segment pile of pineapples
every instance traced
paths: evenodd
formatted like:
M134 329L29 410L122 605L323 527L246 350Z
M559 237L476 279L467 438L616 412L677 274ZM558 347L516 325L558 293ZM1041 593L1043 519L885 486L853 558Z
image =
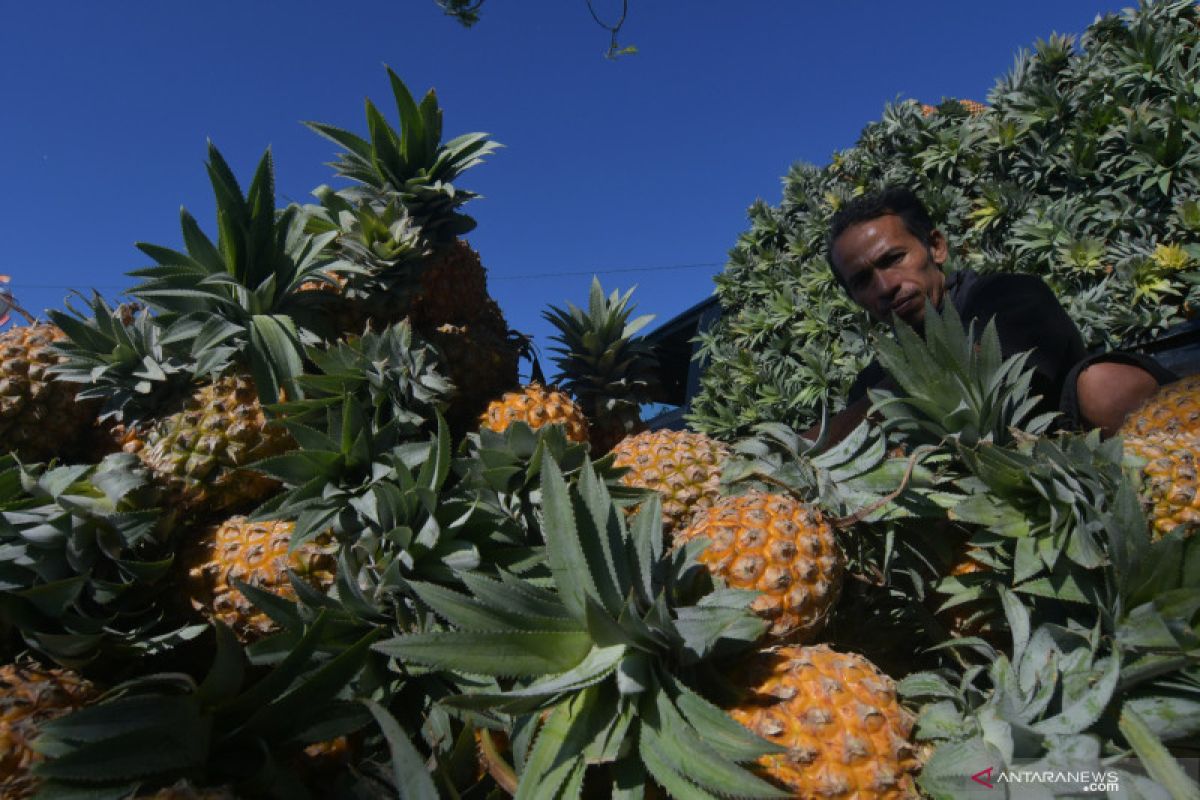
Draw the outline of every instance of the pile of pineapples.
M647 431L638 410L656 397L656 367L627 292L607 294L594 282L586 306L547 311L557 330L557 382L516 385L521 338L509 332L475 253L459 238L473 223L459 209L472 195L452 182L495 147L482 133L441 141L441 113L431 92L419 104L391 72L399 131L368 101L368 139L324 124L310 126L345 149L334 165L351 186L317 190L318 204L276 210L268 154L245 194L214 147L208 155L220 229L215 243L183 212L183 251L141 244L155 265L136 272L130 303L114 308L95 295L82 307L3 334L0 421L9 452L0 462L0 790L2 798L743 797L900 798L969 796L973 773L1026 760L1060 769L1117 769L1135 797L1191 797L1196 789L1172 755L1194 753L1200 720L1200 540L1194 537L1196 386L1183 382L1130 422L1128 442L1047 433L1050 419L1031 418L1024 359L1001 360L993 331L972 332L931 312L927 340L907 335L882 355L902 389L876 398L876 418L833 447L773 424L731 444L686 431Z

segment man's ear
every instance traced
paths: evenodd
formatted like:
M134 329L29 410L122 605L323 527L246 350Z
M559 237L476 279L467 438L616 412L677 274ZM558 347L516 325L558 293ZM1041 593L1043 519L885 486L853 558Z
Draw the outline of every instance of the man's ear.
M935 264L940 268L944 265L948 257L948 243L946 238L941 231L934 229L929 236L929 247L932 258Z

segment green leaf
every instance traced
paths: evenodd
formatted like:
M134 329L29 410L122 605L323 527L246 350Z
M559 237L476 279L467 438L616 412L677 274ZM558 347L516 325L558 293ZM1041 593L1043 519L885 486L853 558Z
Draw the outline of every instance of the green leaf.
M655 698L656 718L652 724L649 720L642 723L641 732L642 739L649 739L648 744L663 756L673 770L687 776L689 780L718 795L757 798L791 797L790 793L776 788L744 769L709 746L704 737L688 724L664 693L658 693Z
M590 595L599 599L599 593L594 583L581 540L583 534L576 522L574 497L554 459L548 453L543 455L542 474L543 512L542 532L546 541L548 561L562 600L573 617L582 621L585 619L585 598Z
M573 620L550 617L535 617L512 611L509 606L492 603L482 603L439 585L409 580L408 585L434 612L457 628L466 630L499 632L505 630L519 631L542 630L547 631L580 632L580 625Z
M592 645L590 637L586 632L504 632L439 633L415 634L398 637L376 644L374 649L387 655L445 669L477 674L500 676L533 676L560 673L577 665L589 654Z
M1172 800L1200 800L1200 786L1191 780L1183 769L1167 750L1137 713L1127 708L1120 714L1119 727L1122 734L1134 749L1152 779L1168 790Z
M403 800L438 800L439 794L431 776L426 768L424 758L392 715L384 708L370 699L360 700L374 717L386 739L391 757L393 779L399 796Z
M216 640L216 651L213 664L196 694L198 702L203 706L210 706L235 696L241 689L245 675L245 663L242 651L232 631L221 620L215 620L212 625Z
M667 791L669 795L677 800L720 800L719 796L702 789L689 781L673 767L670 760L662 754L663 738L652 734L648 736L643 733L638 742L639 747L638 751L642 761L648 772L654 777L655 781Z

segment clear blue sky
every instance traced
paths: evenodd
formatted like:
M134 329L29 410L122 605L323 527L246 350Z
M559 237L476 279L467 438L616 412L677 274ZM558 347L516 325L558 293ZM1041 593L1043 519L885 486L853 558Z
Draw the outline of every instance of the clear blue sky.
M390 64L417 94L435 86L445 112L446 135L485 130L506 146L460 182L486 196L466 207L480 225L468 238L488 267L490 288L513 327L536 336L545 357L550 329L539 314L549 303L585 302L590 275L598 272L606 289L633 286L640 312L656 314L655 326L706 297L756 198L778 203L781 177L792 162L827 163L833 151L853 145L862 127L897 97L936 103L946 96L983 99L1020 49L1053 32L1080 33L1099 13L1118 10L1128 3L1068 0L1008 0L1004 3L759 0L633 0L622 38L641 52L612 62L602 57L608 35L592 22L583 0L489 0L481 23L468 31L443 15L431 0L161 2L134 0L40 2L0 3L0 234L0 272L12 275L15 296L32 311L61 306L68 289L95 287L112 297L132 283L123 273L147 264L134 241L179 247L178 208L186 205L212 235L212 199L203 166L206 138L214 140L245 184L265 146L274 148L279 198L307 202L312 188L330 181L334 146L298 124L308 118L364 132L363 99L369 95L394 116L383 64ZM601 13L619 9L618 0L595 0Z

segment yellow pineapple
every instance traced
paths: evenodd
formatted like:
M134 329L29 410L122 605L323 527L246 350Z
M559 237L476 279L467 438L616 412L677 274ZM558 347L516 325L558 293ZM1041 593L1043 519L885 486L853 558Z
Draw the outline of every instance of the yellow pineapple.
M1200 434L1200 375L1193 375L1161 387L1138 409L1129 415L1118 434L1125 437L1143 437L1170 434Z
M729 455L729 450L723 443L699 433L663 430L645 432L623 439L612 450L615 466L629 469L620 479L626 486L656 490L662 497L664 534L670 537L687 526L695 514L713 506L720 497L720 478L722 466Z
M774 641L811 642L827 623L841 588L844 560L832 528L818 509L785 495L753 492L723 499L696 517L693 523L676 536L677 545L703 536L710 542L698 559L732 588L761 591L751 607L771 624L769 632Z
M278 486L276 482L244 468L250 463L284 452L296 446L291 436L284 428L268 424L252 379L242 375L231 375L201 387L187 402L183 410L162 419L143 436L126 431L125 450L136 453L145 465L168 490L178 510L214 512L243 508L265 497Z
M524 422L535 430L545 425L560 424L565 427L567 438L573 441L582 443L588 441L587 421L578 406L564 393L532 382L520 391L507 393L490 404L480 419L480 426L496 432L502 432L515 422Z
M1197 467L1197 454L1200 450L1200 435L1192 433L1127 436L1124 441L1125 452L1146 463L1142 468L1143 484L1141 493L1143 502L1150 514L1154 535L1159 538L1183 524L1189 536L1200 523L1200 478Z
M320 539L307 542L288 554L294 523L289 521L250 522L244 517L232 517L207 531L187 549L182 560L187 573L188 595L193 608L223 621L244 641L250 641L274 630L274 624L267 615L257 609L232 583L238 580L292 600L297 597L285 570L290 569L303 579L323 590L333 583L336 566L336 546Z
M30 461L42 461L71 452L95 421L95 404L76 401L77 385L51 378L50 370L63 360L51 347L65 338L65 334L56 324L34 323L0 332L0 447Z
M895 800L918 797L913 777L920 765L910 740L913 718L898 704L894 682L861 655L837 652L824 645L801 647L782 647L754 655L733 680L745 691L742 699L728 711L733 718L765 739L784 748L786 752L765 756L757 762L760 773L801 797L828 800Z
M10 663L0 666L0 796L6 800L22 800L30 796L36 788L36 781L29 768L43 757L29 746L36 739L43 724L84 706L99 694L89 682L72 672L60 669L44 669L32 663Z

